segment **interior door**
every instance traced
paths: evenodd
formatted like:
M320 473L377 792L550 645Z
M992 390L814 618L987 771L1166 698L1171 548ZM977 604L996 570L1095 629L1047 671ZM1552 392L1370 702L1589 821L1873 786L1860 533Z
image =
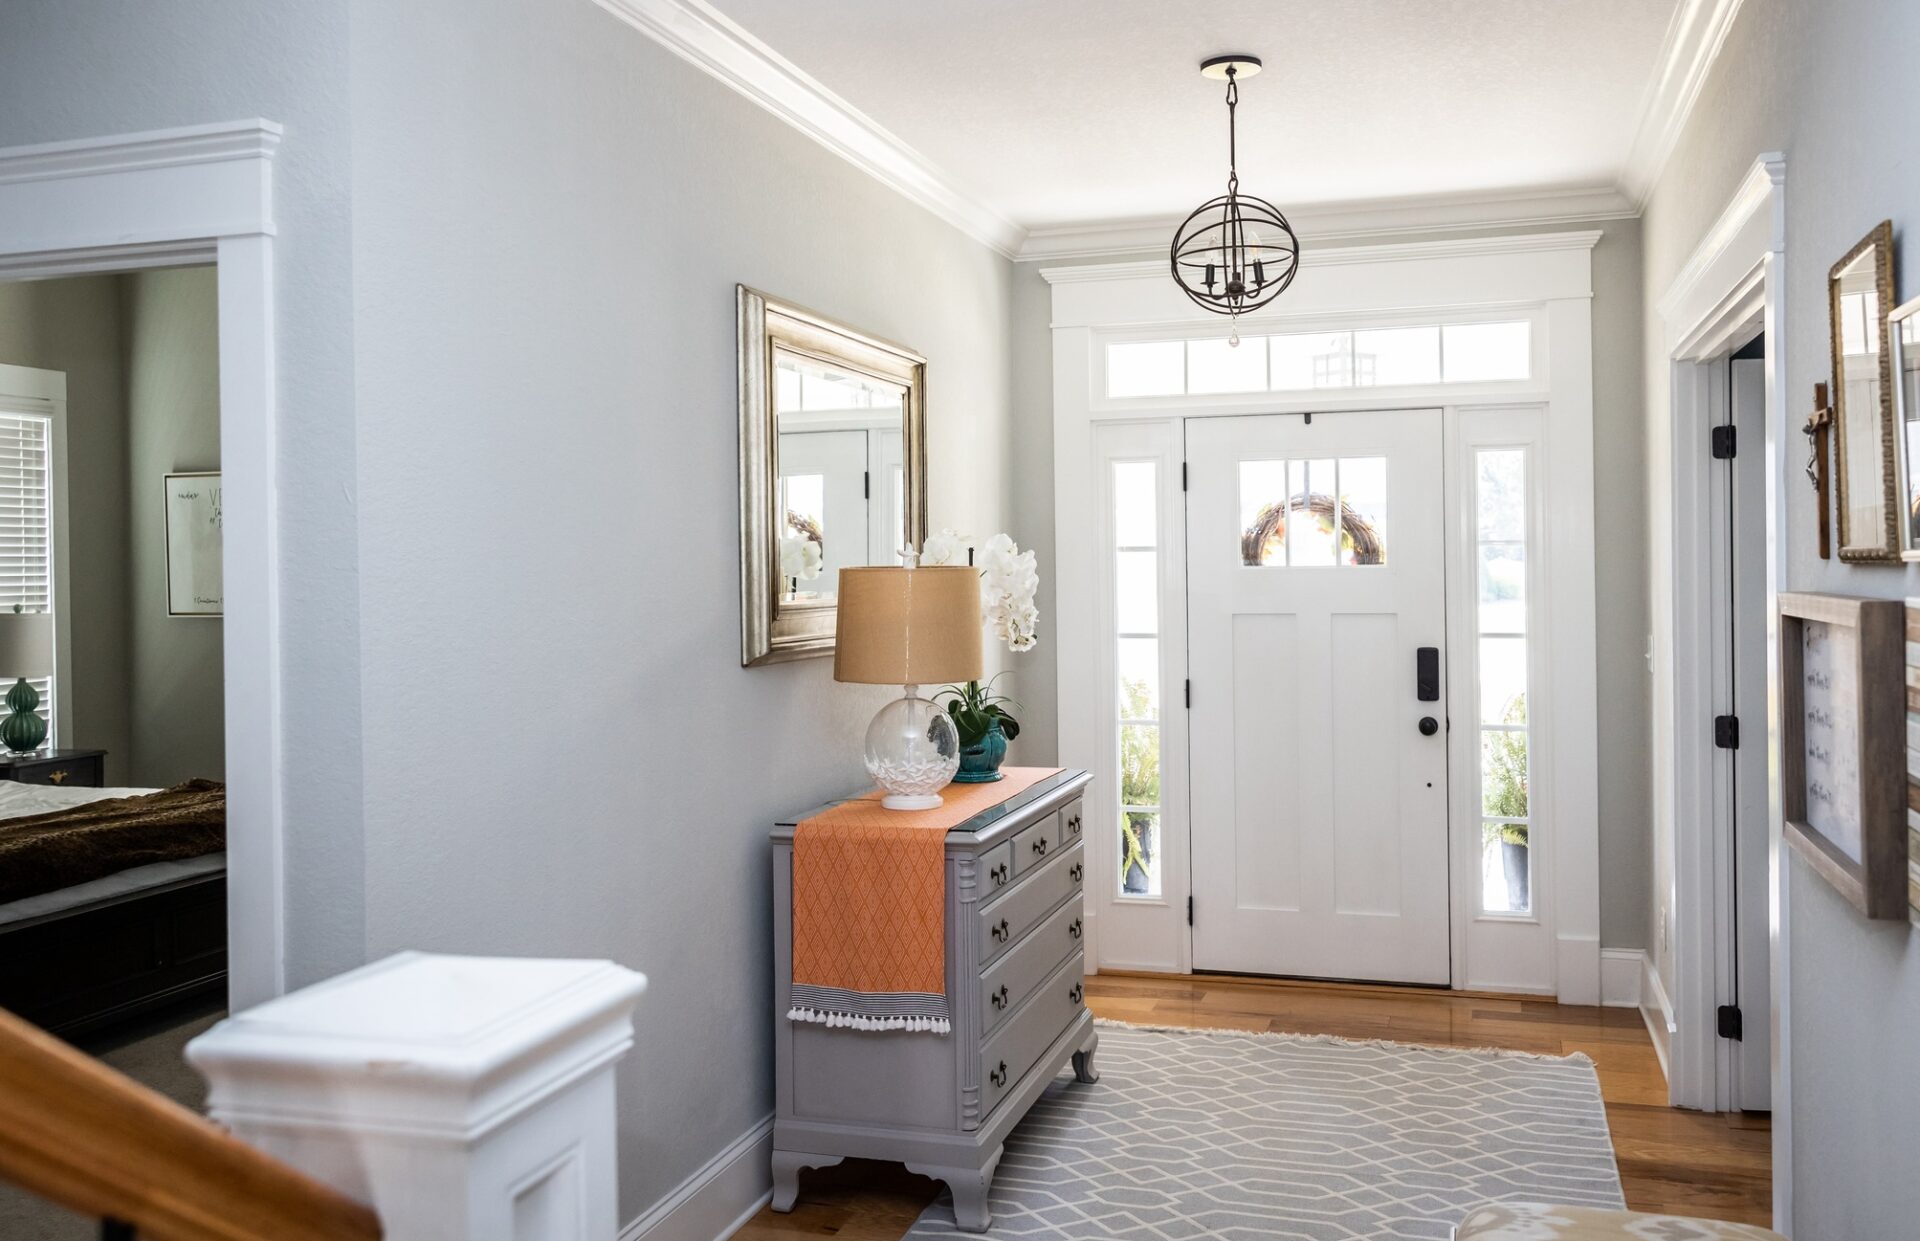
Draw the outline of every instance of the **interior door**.
M1195 969L1436 984L1450 983L1448 874L1442 422L1439 410L1191 419L1187 422L1193 952ZM1427 686L1416 676L1422 647L1433 651Z
M837 589L839 569L887 562L873 559L869 552L868 433L863 430L782 432L779 437L778 460L780 491L789 521L780 534L814 538L821 543L823 567L816 581L801 583L801 591Z

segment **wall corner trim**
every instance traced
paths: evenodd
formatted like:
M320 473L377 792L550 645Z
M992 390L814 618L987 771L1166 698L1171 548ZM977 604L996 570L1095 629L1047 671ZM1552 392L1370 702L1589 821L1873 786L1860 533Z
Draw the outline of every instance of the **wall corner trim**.
M771 1159L774 1118L769 1114L726 1146L658 1202L623 1228L617 1241L725 1241L772 1199Z
M1026 236L1026 229L960 188L944 170L703 0L592 0L597 5L889 187L1003 256L1012 259Z
M1640 121L1622 178L1624 191L1638 207L1644 207L1674 150L1740 8L1742 0L1681 0L1667 29L1657 65L1642 104Z

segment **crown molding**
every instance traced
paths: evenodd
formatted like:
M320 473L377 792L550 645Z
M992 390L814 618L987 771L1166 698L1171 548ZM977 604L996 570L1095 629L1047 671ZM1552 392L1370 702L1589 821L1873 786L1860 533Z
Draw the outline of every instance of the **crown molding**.
M1590 251L1604 235L1600 229L1575 231L1307 249L1300 252L1300 267L1330 267L1405 262L1410 260L1571 251ZM1038 273L1050 284L1093 282L1146 278L1166 278L1168 269L1165 260L1157 259L1041 268Z
M895 191L1004 256L1014 257L1026 233L1023 227L959 188L943 170L703 0L592 0L609 13L760 106Z
M1741 7L1741 0L1681 0L1667 29L1656 70L1642 105L1641 118L1622 178L1623 189L1636 206L1644 206L1672 154Z
M93 138L0 149L0 185L248 159L271 159L283 133L281 125L262 119L216 123L101 138Z
M1606 186L1474 195L1434 195L1311 206L1287 212L1289 220L1304 242L1324 243L1420 234L1480 231L1485 229L1575 224L1637 216L1638 208L1621 191ZM1022 262L1122 256L1166 249L1182 217L1169 217L1031 229L1016 256ZM1303 262L1315 251L1303 248Z

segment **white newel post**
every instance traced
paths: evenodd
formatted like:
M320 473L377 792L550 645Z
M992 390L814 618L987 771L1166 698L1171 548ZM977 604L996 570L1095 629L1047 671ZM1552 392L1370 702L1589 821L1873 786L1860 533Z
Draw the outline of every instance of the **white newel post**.
M406 952L244 1011L190 1043L186 1055L210 1082L209 1112L244 1140L374 1208L388 1241L613 1241L617 1233L614 1065L632 1044L631 1010L646 978L610 962L456 957Z

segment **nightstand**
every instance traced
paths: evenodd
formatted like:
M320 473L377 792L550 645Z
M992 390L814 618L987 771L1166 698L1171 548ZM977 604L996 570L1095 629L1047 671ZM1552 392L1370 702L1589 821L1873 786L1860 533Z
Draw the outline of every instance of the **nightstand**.
M49 749L21 755L0 754L0 779L32 784L74 787L104 787L104 759L107 751L98 749Z

